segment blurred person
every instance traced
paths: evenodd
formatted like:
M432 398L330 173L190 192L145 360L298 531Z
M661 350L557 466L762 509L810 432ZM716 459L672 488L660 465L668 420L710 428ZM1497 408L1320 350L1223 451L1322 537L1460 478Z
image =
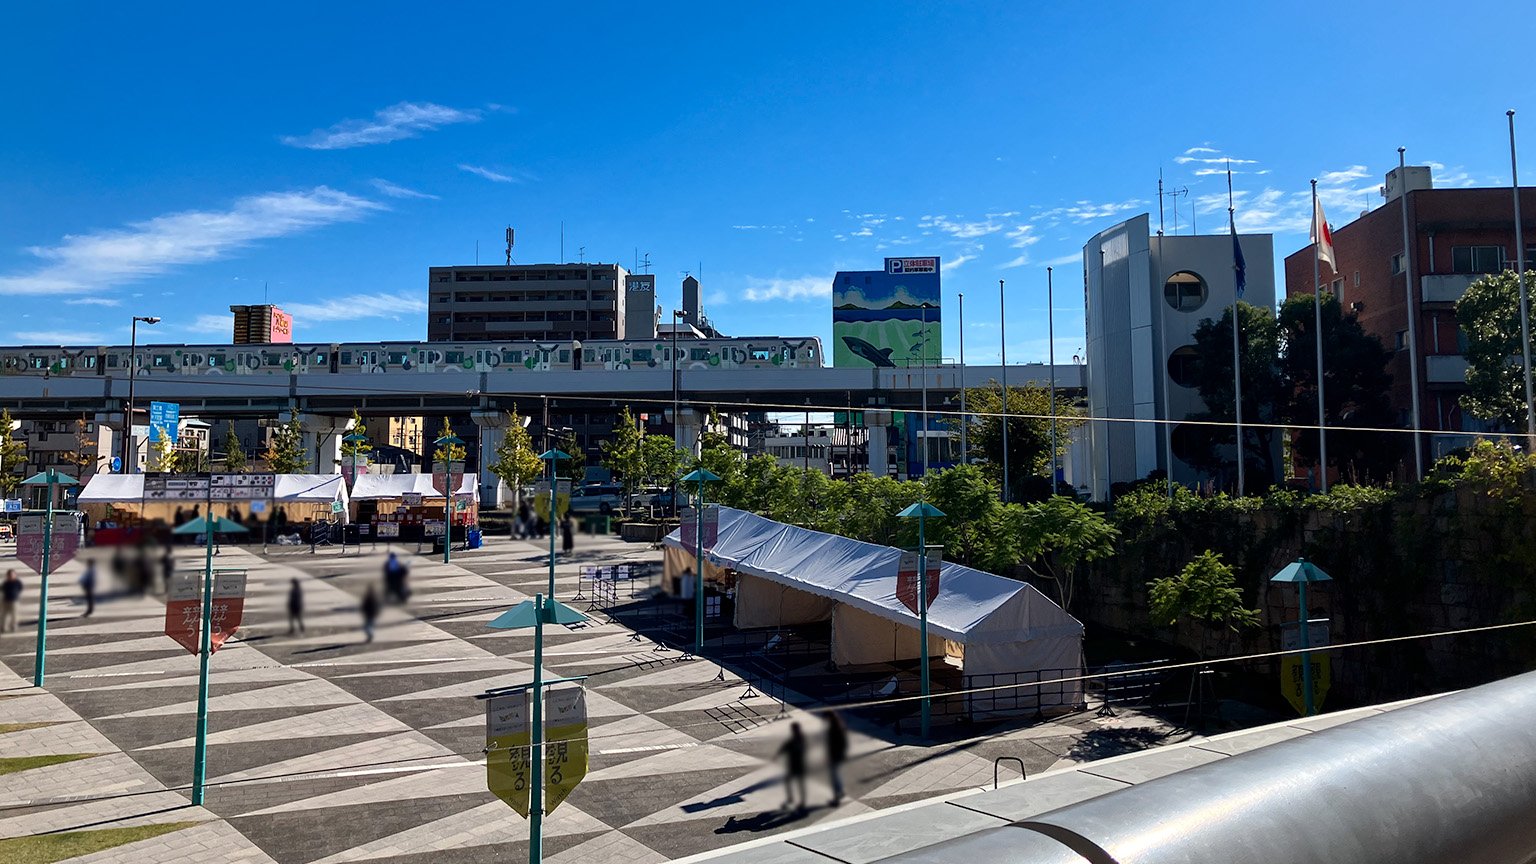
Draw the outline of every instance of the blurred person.
M517 539L524 539L529 537L531 533L530 525L531 519L531 512L527 501L522 501L519 505L517 512L515 527Z
M292 578L287 601L287 608L289 619L289 635L293 635L296 631L302 635L305 630L303 620L303 592L298 578Z
M804 811L808 806L806 789L807 757L806 741L798 721L791 724L790 737L776 754L785 760L785 772L786 800L782 809L789 810ZM797 786L799 793L799 803L795 805L795 793Z
M131 565L133 587L136 593L141 597L147 594L151 585L152 579L151 566L145 547L141 546L137 547L135 557Z
M360 606L360 610L363 617L363 630L366 637L365 641L371 643L374 637L374 629L376 620L380 612L380 602L374 587L369 585Z
M170 547L166 547L161 560L161 566L164 583L164 588L165 592L168 596L171 589L171 585L174 575L176 565L174 556Z
M82 617L89 617L94 613L96 581L96 569L93 559L86 559L85 568L79 580L80 585L84 594L86 605L86 610Z
M848 750L848 735L846 726L839 713L833 710L826 717L825 741L830 779L833 790L832 807L839 806L844 796L844 789L840 773L842 764L846 761Z
M383 569L384 601L389 602L397 602L404 604L406 600L407 590L405 586L406 572L405 566L399 559L396 553L390 552Z
M567 553L572 552L574 547L574 523L572 517L567 513L562 520L560 524L562 539L562 552Z
M110 564L111 570L116 586L122 586L127 584L128 576L128 571L126 558L122 545L116 545Z
M238 524L244 524L243 514L237 505L230 505L228 518L232 521Z
M22 582L13 569L8 569L3 583L0 583L0 632L13 632L17 630L17 609L23 586Z

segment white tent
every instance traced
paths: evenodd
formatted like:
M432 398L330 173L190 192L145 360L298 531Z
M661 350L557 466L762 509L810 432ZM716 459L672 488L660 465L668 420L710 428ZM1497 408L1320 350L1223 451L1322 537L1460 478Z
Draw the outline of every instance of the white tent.
M278 474L275 479L274 500L319 503L339 501L345 506L348 501L348 492L340 474ZM76 498L82 504L142 503L144 494L144 475L98 474L92 476ZM199 503L193 501L173 503Z
M840 665L882 662L920 657L919 618L896 597L900 550L776 522L747 512L721 507L717 544L706 552L706 576L725 568L739 572L735 622L738 627L780 626L832 619L832 660ZM998 685L1045 670L1047 679L1065 669L1071 675L1081 668L1083 625L1031 585L953 563L942 566L939 594L929 609L930 656L943 656L945 638L961 647L966 678L995 675ZM667 575L672 578L693 566L693 549L682 545L679 530L665 537ZM1060 698L1063 705L1081 703L1081 685L1074 682ZM1021 703L1030 691L1019 690ZM1055 687L1047 699L1057 701ZM985 686L986 678L972 686Z
M85 504L138 503L143 495L143 475L130 475L98 473L90 477L86 485L77 496L77 503Z
M433 486L432 474L406 473L402 474L364 474L356 478L351 494L352 500L374 500L399 498L408 493L420 494L426 499L443 497ZM479 501L477 473L465 473L457 476L460 480L455 495L470 495L475 502Z

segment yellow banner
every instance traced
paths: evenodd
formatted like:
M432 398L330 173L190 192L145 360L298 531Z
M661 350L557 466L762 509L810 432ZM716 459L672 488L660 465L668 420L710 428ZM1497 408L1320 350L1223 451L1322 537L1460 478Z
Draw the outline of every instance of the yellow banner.
M1301 654L1282 656L1280 666L1282 694L1299 714L1305 714L1305 689ZM1331 684L1331 657L1326 653L1313 651L1310 655L1312 675L1314 709L1320 710Z
M531 784L529 704L527 690L487 699L486 738L487 785L490 791L513 808L521 816L527 819L530 809L530 788Z
M531 502L535 515L547 522L549 521L549 486L548 481L540 481ZM556 502L559 514L562 518L569 511L570 499L570 480L560 480L556 492Z
M549 692L546 699L545 736L545 812L550 813L567 798L587 773L589 745L584 689L578 686Z

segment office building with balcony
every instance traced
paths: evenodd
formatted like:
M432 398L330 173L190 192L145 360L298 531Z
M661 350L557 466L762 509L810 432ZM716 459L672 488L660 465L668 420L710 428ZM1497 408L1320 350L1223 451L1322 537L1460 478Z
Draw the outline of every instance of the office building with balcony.
M1391 400L1403 427L1412 428L1412 375L1408 336L1410 303L1416 325L1420 389L1420 423L1425 432L1425 457L1434 458L1465 443L1465 436L1434 433L1491 431L1490 424L1462 410L1459 397L1466 391L1464 335L1455 314L1455 304L1476 278L1515 266L1514 200L1510 188L1435 188L1429 167L1408 165L1402 177L1396 168L1387 174L1382 205L1333 230L1337 272L1322 262L1319 275L1323 290L1335 293L1346 312L1355 312L1362 327L1395 353L1387 369L1392 376ZM1287 295L1313 295L1313 248L1310 244L1286 256L1283 268ZM1527 267L1536 255L1536 187L1520 189ZM1409 220L1408 249L1404 251L1402 220L1405 206ZM1405 290L1406 275L1414 279L1412 294Z
M617 264L572 263L560 264L448 266L429 268L428 341L529 341L610 340L626 338L626 291L629 274Z

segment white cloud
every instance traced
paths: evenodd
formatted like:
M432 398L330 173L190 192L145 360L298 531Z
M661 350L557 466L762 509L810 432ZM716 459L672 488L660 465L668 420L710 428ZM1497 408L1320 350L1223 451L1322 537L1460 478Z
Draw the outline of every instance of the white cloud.
M345 149L391 142L397 140L416 137L425 132L447 125L479 121L483 113L477 109L463 110L430 103L401 102L379 110L369 119L349 119L341 121L326 129L317 129L304 136L285 136L280 140L288 146L318 150Z
M38 345L103 345L109 340L99 332L72 330L38 330L36 331L15 331L11 339L14 343Z
M798 301L803 300L828 300L831 295L834 278L832 274L785 278L781 277L764 278L758 277L749 277L745 280L746 286L741 295L743 299L753 302L780 300Z
M933 228L948 234L955 239L973 239L989 235L1001 231L1004 225L992 218L985 218L981 220L965 221L959 216L953 218L940 216L923 216L918 224L918 228Z
M113 298L95 297L84 297L67 299L63 301L66 305L90 305L110 307L115 307L120 305L121 301Z
M231 315L205 314L199 314L191 324L183 325L181 329L199 333L213 333L224 334L233 332L233 320Z
M521 182L518 178L489 169L489 168L461 163L457 167L461 170L476 175L493 182L506 183Z
M66 236L52 247L31 247L28 252L47 263L30 272L0 276L0 294L84 294L98 292L115 285L163 273L176 266L217 260L261 240L276 238L339 222L355 221L381 208L381 204L322 186L305 191L267 193L240 199L226 210L171 213L131 224L127 228Z
M941 267L942 272L946 274L958 269L965 264L976 259L978 255L972 255L962 254L951 259L943 261Z
M852 232L850 236L861 237L866 237L873 236L873 230L869 227L866 226Z
M402 313L420 313L426 310L427 304L421 296L380 292L371 294L354 294L325 299L320 302L285 302L281 304L283 309L294 316L296 327L303 322L328 322L357 320L371 318L396 318Z
M1258 164L1257 160L1235 158L1218 156L1214 157L1198 157L1186 155L1177 157L1173 161L1177 164L1198 163L1216 165L1224 165L1228 164L1235 165ZM1204 152L1216 152L1213 150L1207 150Z
M1038 242L1040 238L1034 231L1034 225L1020 225L1005 233L1005 237L1010 240L1010 245L1014 248L1024 249Z
M1036 220L1067 219L1081 223L1112 217L1121 213L1143 207L1148 203L1141 199L1130 199L1120 202L1094 202L1087 200L1080 200L1069 206L1059 207L1045 211L1038 216Z
M395 184L383 179L375 178L370 182L378 192L389 197L405 199L420 199L439 200L439 196L415 190Z
M1015 258L999 266L997 269L1001 270L1012 269L1025 266L1030 263L1027 254L1021 254Z
M735 230L749 231L754 230L782 230L787 226L778 225L738 224L730 226Z
M1041 262L1047 266L1064 266L1068 264L1080 264L1082 261L1082 256L1080 252L1074 252Z

